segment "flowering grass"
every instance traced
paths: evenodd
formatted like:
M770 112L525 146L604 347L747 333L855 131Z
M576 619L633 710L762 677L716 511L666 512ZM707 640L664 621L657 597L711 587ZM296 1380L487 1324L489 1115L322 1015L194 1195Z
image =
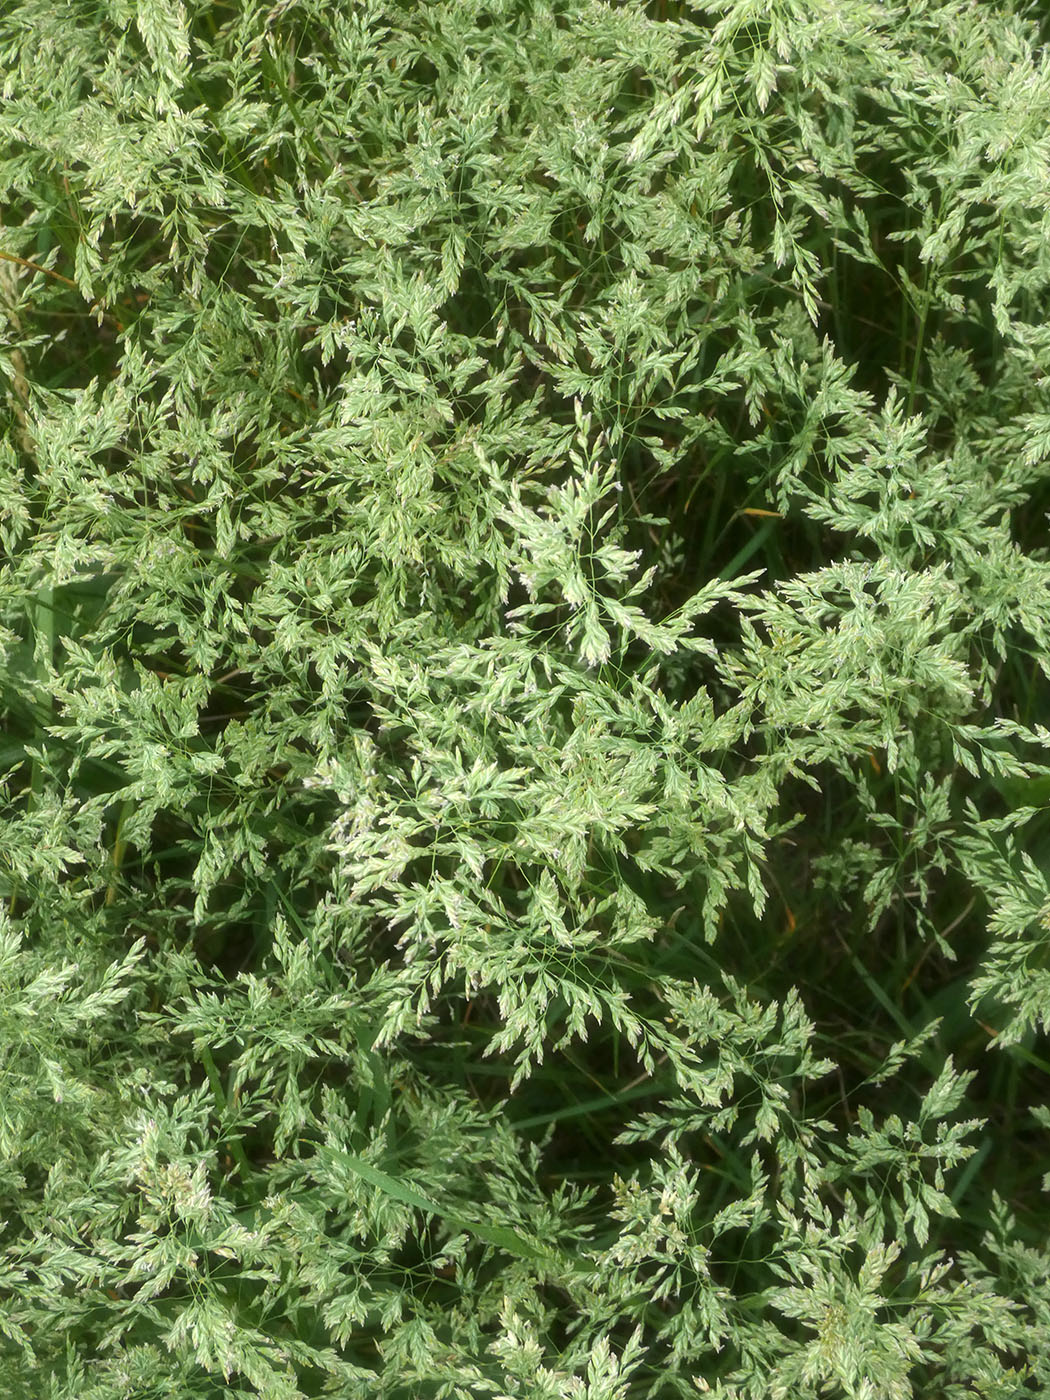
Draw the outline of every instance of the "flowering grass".
M970 0L721 0L708 4L533 0L67 0L11 0L0 17L0 1392L14 1400L481 1400L1017 1400L1050 1394L1046 1083L1050 1067L1050 67L1038 7Z

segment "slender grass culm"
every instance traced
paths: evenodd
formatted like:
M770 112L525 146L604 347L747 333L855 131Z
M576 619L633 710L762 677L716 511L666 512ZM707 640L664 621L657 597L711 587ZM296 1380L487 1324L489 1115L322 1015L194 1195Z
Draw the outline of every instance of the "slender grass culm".
M1050 68L1046 6L982 0L5 0L0 28L0 1397L21 1400L1013 1400L1050 1396L1050 539Z

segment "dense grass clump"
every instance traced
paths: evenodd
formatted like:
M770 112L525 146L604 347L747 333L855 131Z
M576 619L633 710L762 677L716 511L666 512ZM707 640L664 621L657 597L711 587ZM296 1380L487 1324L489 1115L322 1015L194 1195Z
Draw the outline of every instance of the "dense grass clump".
M13 1400L677 1400L1013 1400L1050 1395L1050 1109L1050 66L1037 9L997 0L617 0L8 0L0 19L0 1394Z

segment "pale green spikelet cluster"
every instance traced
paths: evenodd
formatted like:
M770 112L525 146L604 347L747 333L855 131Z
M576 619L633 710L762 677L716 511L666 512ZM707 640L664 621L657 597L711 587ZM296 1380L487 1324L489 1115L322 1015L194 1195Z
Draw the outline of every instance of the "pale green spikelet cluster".
M1013 1400L1050 1395L1050 1110L1050 61L1042 6L985 0L8 0L0 24L0 1392L19 1400Z

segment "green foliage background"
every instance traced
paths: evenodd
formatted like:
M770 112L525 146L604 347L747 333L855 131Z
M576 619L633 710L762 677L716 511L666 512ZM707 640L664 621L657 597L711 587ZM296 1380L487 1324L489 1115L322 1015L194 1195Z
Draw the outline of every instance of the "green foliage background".
M584 0L190 0L9 0L0 14L0 1386L12 1400L209 1400L213 1397L824 1400L1001 1400L1050 1394L1046 1075L1050 1070L1050 555L1050 62L1035 9L971 0L725 0L705 5Z

